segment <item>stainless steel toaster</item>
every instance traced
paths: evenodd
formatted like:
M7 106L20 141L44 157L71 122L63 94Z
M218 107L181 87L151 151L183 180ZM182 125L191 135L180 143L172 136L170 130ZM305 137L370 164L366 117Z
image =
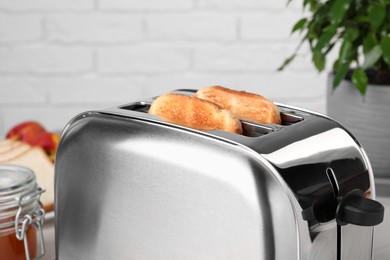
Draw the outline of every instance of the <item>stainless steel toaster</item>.
M82 113L69 122L62 134L55 164L55 229L57 259L159 259L173 260L200 259L281 260L300 259L343 260L372 259L374 226L382 222L384 209L375 199L373 175L368 158L356 139L343 126L326 116L278 103L282 119L282 125L263 124L242 121L244 135L239 135L221 131L200 131L165 122L147 113L153 98L104 110ZM176 90L181 94L193 96L194 90Z

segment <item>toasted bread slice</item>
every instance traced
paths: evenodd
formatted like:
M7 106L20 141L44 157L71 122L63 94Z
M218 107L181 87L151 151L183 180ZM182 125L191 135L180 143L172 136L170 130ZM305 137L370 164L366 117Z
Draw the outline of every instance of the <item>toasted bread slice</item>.
M265 124L271 123L274 124L281 124L280 110L273 102L260 95L243 91L238 91L229 89L219 86L213 86L200 89L196 92L195 97L209 101L217 104L223 108L228 109L235 113L239 119L260 123Z
M41 147L32 147L26 152L19 156L2 163L20 165L29 168L34 171L37 181L38 185L46 191L42 194L40 199L46 211L52 211L54 208L54 164L50 161L48 157L44 151Z
M193 97L176 94L166 94L157 98L152 104L149 110L149 113L157 116L165 121L189 127L200 130L215 130L217 129L240 134L242 133L242 128L241 123L231 111L224 109L213 103Z
M0 163L3 162L10 160L19 156L28 151L31 147L31 146L26 143L22 142L16 142L13 144L11 144L7 151L0 153Z
M15 148L20 145L21 145L21 142L19 141L15 141L11 139L2 139L4 140L0 140L0 154L1 154Z
M4 139L0 140L0 147L4 146L2 145L7 145L12 143L15 141L13 139L7 138L8 139Z

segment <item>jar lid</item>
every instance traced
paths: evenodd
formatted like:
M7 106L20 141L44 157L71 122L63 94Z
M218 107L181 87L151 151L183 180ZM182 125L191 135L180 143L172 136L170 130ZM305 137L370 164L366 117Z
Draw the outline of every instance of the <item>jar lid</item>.
M27 168L19 166L13 165L0 165L0 200L4 194L5 195L12 193L32 181L35 177L33 172Z
M19 208L19 200L23 200L25 195L29 194L38 188L37 185L35 175L33 171L27 168L21 166L15 165L0 165L0 227L5 226L9 226L14 220ZM39 198L36 199L34 198L30 200L27 196L27 202L23 209L23 213L28 212L32 210L36 207Z

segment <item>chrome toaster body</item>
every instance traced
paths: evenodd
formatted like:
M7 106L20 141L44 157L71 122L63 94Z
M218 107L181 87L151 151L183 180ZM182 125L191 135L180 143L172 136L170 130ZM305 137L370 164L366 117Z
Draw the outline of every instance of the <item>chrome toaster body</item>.
M332 208L336 197L341 197L357 189L370 198L375 198L372 171L366 155L352 135L340 125L331 119L318 114L279 104L283 121L283 125L261 125L243 121L244 135L238 135L220 131L200 131L164 122L146 113L152 100L145 100L102 111L86 112L73 119L66 127L62 135L55 165L56 215L56 243L57 259L224 259L266 260L307 259L333 259L352 260L372 258L373 227L363 227L351 224L338 226L333 212L316 212L316 205ZM191 95L192 91L181 90L176 92Z

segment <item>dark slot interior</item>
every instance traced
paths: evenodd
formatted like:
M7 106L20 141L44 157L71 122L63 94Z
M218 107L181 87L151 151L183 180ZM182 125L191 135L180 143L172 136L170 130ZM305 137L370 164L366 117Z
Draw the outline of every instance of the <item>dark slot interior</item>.
M303 120L303 117L295 114L295 112L291 111L287 112L281 112L281 117L282 125L286 126L294 124L299 122Z
M270 133L274 131L274 129L270 127L263 125L261 125L247 121L243 121L242 119L241 124L242 122L243 134L244 136L253 137L257 137L265 135Z
M243 129L243 135L249 137L257 137L265 135L273 132L284 126L287 126L295 124L303 120L303 117L297 114L293 111L282 111L281 114L282 125L265 125L259 124L252 122L241 120ZM151 104L147 102L139 102L119 107L121 109L130 110L144 113L148 113Z
M122 109L136 111L146 113L148 113L150 106L150 104L145 102L139 102L129 105L128 105L121 107L118 108Z

